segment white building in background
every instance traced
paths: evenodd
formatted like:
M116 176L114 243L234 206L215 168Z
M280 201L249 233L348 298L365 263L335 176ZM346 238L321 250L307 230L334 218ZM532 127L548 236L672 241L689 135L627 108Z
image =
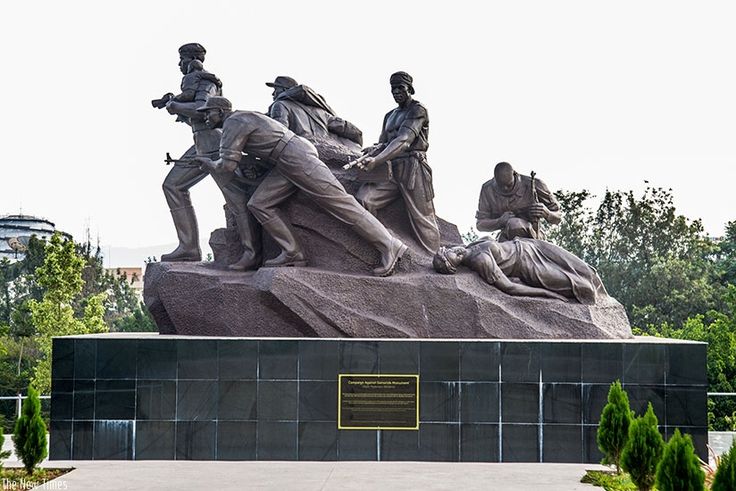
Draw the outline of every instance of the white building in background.
M41 239L48 240L56 230L54 223L42 218L26 215L18 214L20 215L6 215L0 217L0 259L6 258L13 262L23 260L30 238L34 235Z

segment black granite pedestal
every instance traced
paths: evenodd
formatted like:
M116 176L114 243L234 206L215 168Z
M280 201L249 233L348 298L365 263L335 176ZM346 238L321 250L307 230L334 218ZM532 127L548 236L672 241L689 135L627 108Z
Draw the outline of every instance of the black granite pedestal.
M634 411L642 413L651 401L666 438L677 428L693 437L697 452L704 458L707 438L706 399L706 344L655 338L612 341L563 340L428 340L233 338L185 337L137 334L107 334L54 338L53 346L50 459L58 460L118 459L267 460L386 460L476 462L547 462L598 463L602 457L595 443L597 425L611 381L621 379ZM338 374L414 374L419 376L419 430L337 430Z

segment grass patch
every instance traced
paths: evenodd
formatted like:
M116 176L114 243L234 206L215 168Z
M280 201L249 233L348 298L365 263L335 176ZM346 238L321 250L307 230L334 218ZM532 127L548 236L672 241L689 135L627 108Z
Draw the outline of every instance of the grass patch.
M591 484L594 486L602 487L607 491L637 491L637 487L630 479L629 475L625 473L618 475L613 471L602 471L588 470L585 476L582 477L581 482Z
M57 478L73 470L73 468L37 468L32 475L28 475L23 467L13 468L3 467L0 471L0 490L28 490L42 485L47 482ZM54 487L50 484L47 489L65 489L65 486Z

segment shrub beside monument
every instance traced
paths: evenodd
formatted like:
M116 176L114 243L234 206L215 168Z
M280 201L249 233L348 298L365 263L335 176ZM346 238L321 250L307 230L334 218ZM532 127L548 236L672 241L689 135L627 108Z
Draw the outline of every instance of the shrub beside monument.
M608 395L608 402L602 412L597 434L597 440L598 446L605 456L602 463L616 466L616 473L620 475L621 467L621 455L628 438L629 428L632 418L628 397L619 380L611 384Z
M657 467L656 478L657 487L659 491L702 491L704 487L704 481L705 475L694 452L692 441L689 435L682 435L678 428L670 439L664 449L661 461Z
M720 459L720 463L716 470L711 488L711 491L727 491L736 489L736 440L734 440L728 452L722 455Z
M644 415L633 420L629 429L628 439L621 456L621 464L623 469L630 474L632 480L638 487L642 491L650 490L654 484L657 465L661 457L664 446L664 441L657 427L658 421L650 402Z
M23 463L26 470L29 475L33 474L35 467L47 456L47 445L46 426L41 416L40 399L38 393L34 388L29 386L28 391L28 395L23 404L22 413L16 423L13 438L15 449L17 455Z

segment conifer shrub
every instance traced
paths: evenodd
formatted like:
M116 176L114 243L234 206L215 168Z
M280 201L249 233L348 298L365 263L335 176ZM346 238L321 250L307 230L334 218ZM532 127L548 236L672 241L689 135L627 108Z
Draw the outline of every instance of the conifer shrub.
M692 441L689 435L682 435L677 428L674 434L666 445L660 462L657 468L656 479L657 486L659 491L704 491L705 474L701 468L700 463L694 452Z
M603 407L597 433L597 443L599 448L604 454L603 464L615 465L617 473L620 473L620 460L622 451L628 438L632 415L627 394L618 380L611 384L608 394L608 403Z
M41 410L40 399L37 391L33 387L29 386L28 391L28 395L23 404L21 415L16 422L14 430L13 440L16 454L23 463L27 473L32 474L35 468L47 455L47 447L46 426L41 416Z
M642 491L647 491L651 489L655 481L655 475L664 447L664 441L657 428L658 420L653 410L651 403L649 403L646 413L642 416L634 419L630 425L628 439L621 455L621 466L630 476L633 483Z
M736 490L736 438L728 451L720 457L720 461L714 475L711 487L711 491L731 491Z

